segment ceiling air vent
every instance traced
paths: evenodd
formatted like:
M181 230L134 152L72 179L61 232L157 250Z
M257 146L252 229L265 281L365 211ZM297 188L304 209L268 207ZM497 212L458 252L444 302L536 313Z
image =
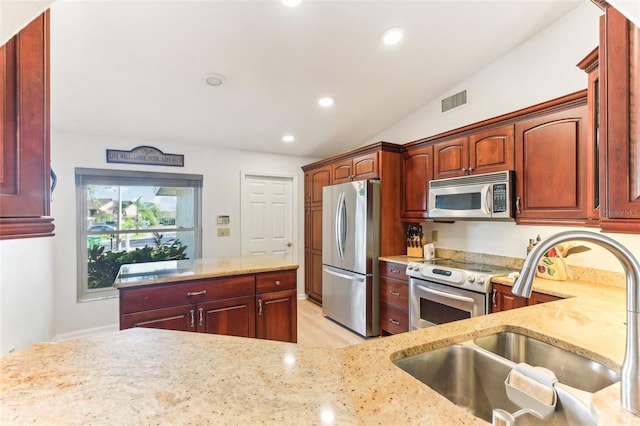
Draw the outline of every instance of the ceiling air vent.
M466 104L467 102L467 91L465 90L458 93L443 99L442 99L441 103L442 111L443 113Z

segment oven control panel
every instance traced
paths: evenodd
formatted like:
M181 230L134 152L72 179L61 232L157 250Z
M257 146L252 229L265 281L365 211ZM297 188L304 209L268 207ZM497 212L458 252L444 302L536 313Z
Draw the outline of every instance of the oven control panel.
M419 262L410 262L407 266L406 274L411 277L431 281L438 283L447 284L466 289L481 293L486 293L490 292L490 285L491 275L447 267L443 267L427 263Z

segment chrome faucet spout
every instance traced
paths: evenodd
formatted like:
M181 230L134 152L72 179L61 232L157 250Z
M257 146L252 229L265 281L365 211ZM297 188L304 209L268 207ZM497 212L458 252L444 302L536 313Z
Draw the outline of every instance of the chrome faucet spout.
M589 242L604 248L613 254L622 265L626 278L627 323L626 348L621 374L621 403L624 409L636 415L640 415L640 265L638 261L628 249L618 242L604 235L586 231L566 231L554 235L540 242L529 254L524 263L519 277L514 284L512 291L517 296L530 297L538 263L544 254L551 248L563 242L577 240Z

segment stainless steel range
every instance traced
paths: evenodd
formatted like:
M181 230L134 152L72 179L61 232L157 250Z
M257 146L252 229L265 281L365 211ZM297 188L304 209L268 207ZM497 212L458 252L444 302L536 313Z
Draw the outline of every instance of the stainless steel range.
M411 330L413 330L490 313L489 307L491 288L491 278L498 276L507 275L515 270L496 266L457 260L445 259L436 259L420 262L409 262L406 272L410 279L409 321Z

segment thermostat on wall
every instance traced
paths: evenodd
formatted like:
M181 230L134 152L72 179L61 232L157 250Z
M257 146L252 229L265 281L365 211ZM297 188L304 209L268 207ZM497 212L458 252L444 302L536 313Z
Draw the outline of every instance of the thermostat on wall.
M217 224L220 225L227 225L230 223L230 219L228 215L218 215L217 218Z

